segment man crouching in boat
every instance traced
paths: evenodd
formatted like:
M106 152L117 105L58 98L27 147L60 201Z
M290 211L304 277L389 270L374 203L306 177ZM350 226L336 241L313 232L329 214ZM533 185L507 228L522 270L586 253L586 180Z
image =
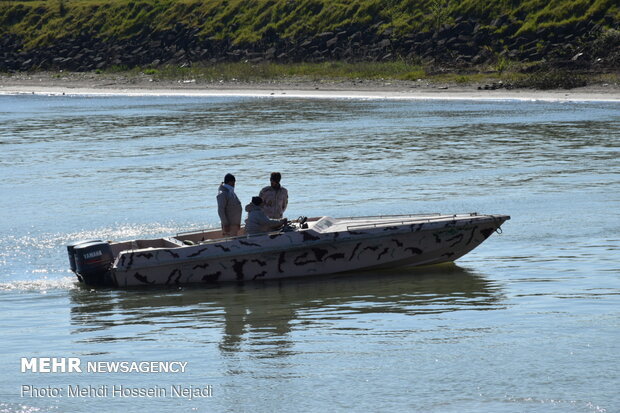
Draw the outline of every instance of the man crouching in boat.
M246 224L245 230L248 235L253 235L268 232L282 228L288 221L286 218L276 219L272 219L268 218L262 208L263 200L261 197L253 197L252 202L245 207L246 212L248 212L248 216L245 222Z

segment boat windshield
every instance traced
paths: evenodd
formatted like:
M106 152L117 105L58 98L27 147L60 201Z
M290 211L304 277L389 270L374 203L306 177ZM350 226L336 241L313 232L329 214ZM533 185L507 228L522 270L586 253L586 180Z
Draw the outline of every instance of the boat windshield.
M319 232L323 232L328 228L334 225L334 219L330 217L322 217L313 227L313 229Z

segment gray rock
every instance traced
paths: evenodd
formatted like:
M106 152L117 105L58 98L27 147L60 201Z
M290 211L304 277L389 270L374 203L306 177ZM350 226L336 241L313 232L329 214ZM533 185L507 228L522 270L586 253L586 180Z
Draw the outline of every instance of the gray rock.
M390 46L391 45L391 41L388 39L383 39L385 40L381 40L377 45L378 48L384 49Z

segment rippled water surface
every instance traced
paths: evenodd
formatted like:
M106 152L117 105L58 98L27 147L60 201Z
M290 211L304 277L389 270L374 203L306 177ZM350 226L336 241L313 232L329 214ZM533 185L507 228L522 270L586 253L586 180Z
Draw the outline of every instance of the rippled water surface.
M0 96L0 403L0 412L185 411L212 412L336 411L493 412L620 412L620 103L425 101L208 97L128 97ZM244 204L265 185L272 170L280 170L290 195L288 217L325 215L340 216L436 212L477 212L511 214L500 235L493 235L482 246L452 265L237 285L121 291L80 287L69 272L65 244L84 238L121 239L166 235L184 230L218 226L215 193L225 172L235 173L239 196ZM20 373L21 357L78 357L82 361L184 361L188 365L184 373ZM154 388L211 386L211 397L102 397L67 397L66 388L76 386ZM34 397L22 387L64 389L62 397Z

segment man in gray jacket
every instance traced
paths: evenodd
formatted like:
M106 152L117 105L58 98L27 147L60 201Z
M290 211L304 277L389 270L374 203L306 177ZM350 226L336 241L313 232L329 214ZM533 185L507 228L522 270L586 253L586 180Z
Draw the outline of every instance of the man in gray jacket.
M232 174L229 173L225 175L224 182L220 185L216 199L218 204L218 213L221 221L222 231L222 236L224 237L237 235L240 228L242 211L241 203L234 190L236 179Z
M270 186L266 186L260 191L259 195L263 200L263 209L266 215L270 218L282 218L288 204L288 190L280 184L281 178L281 174L278 172L272 172L270 178Z
M245 230L248 235L252 235L262 233L269 232L280 228L288 222L287 218L273 219L268 218L262 208L263 202L262 197L253 197L252 202L245 207L246 212L248 212L248 216L245 222L246 224Z

